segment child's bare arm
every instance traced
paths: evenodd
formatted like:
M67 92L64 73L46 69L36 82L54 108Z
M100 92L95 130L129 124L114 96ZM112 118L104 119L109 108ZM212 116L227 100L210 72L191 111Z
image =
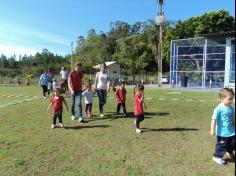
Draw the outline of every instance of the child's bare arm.
M211 129L210 134L211 136L215 136L216 120L214 119L212 119L211 124Z
M97 90L98 78L98 72L95 78L94 85L95 90Z
M143 103L144 97L143 93L141 99L138 100L140 101L138 102Z
M48 112L50 110L52 106L52 102L51 102L47 110Z

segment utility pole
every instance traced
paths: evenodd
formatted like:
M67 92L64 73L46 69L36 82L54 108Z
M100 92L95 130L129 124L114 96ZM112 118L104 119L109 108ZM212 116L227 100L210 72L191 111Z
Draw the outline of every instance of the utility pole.
M71 42L71 69L72 71L74 66L73 55L74 50L73 47L73 42Z
M158 5L159 9L158 15L156 19L156 24L159 25L159 42L158 51L159 49L158 53L159 57L158 55L158 86L161 87L162 85L162 52L163 40L162 42L163 34L163 24L165 23L164 14L163 8L164 0L156 0L158 1Z

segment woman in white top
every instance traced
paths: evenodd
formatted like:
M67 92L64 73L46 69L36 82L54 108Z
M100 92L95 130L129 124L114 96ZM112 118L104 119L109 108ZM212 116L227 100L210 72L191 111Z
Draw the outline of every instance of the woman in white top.
M67 68L63 66L60 72L61 78L63 81L65 85L65 89L67 92L68 88L68 80L67 82L68 78L68 73L66 69Z
M99 104L100 116L101 118L104 117L104 106L106 103L107 94L110 90L110 80L107 71L107 67L105 63L102 63L100 67L100 73L99 71L96 75L95 82L95 89L97 92L99 100Z

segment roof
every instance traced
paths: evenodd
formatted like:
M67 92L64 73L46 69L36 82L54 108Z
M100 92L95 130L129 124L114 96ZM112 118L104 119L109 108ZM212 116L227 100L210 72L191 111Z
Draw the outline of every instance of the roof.
M119 64L115 61L111 61L109 62L105 62L108 67L114 64ZM96 68L100 68L101 64L97 65L92 68L98 69Z

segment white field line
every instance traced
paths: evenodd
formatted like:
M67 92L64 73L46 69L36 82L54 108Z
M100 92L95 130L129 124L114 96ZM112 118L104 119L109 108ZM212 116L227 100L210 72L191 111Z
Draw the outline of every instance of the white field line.
M190 99L186 99L187 102L192 102L194 100Z
M145 100L152 100L154 98L145 98Z
M169 92L166 94L181 94L181 92Z
M18 100L14 102L5 104L6 105L0 105L0 108L5 108L11 106L12 106L26 102L30 101L39 100L37 99L41 99L44 97L34 96L30 96L16 95L1 95L0 97L5 97L9 98L16 97L14 98L24 97L28 99L24 99Z

